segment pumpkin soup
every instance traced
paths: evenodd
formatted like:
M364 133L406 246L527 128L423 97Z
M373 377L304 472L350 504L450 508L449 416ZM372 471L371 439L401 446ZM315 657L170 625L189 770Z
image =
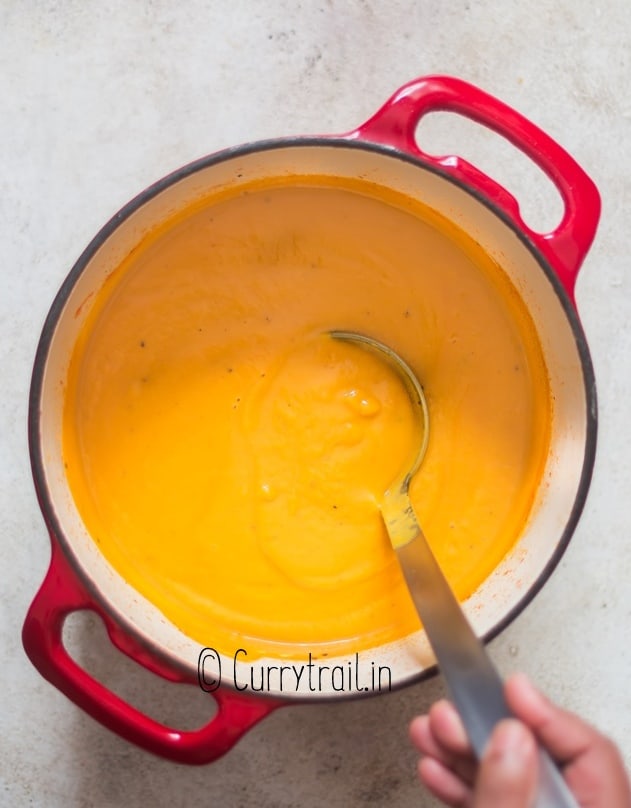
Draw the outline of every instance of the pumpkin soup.
M380 497L408 459L418 429L404 385L394 370L370 352L327 336L335 328L361 332L386 343L407 360L425 387L432 432L426 458L412 485L411 497L427 537L458 598L467 597L498 564L524 529L549 448L550 398L546 370L532 322L504 273L475 243L420 204L363 183L294 179L292 184L250 188L201 203L149 234L102 287L85 322L69 367L63 438L69 485L87 529L113 567L189 637L230 654L243 645L249 654L292 655L301 644L317 654L354 652L407 635L419 625L379 512Z

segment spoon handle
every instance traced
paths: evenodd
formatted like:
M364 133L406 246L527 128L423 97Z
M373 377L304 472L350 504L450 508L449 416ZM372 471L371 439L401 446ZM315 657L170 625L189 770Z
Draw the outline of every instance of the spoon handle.
M495 725L503 718L512 717L505 700L503 683L484 646L476 636L444 576L417 521L417 536L396 550L410 593L455 705L461 717L476 756L480 758ZM539 785L535 808L578 808L577 802L569 790L559 771L545 750L539 748ZM408 517L413 514L410 502Z

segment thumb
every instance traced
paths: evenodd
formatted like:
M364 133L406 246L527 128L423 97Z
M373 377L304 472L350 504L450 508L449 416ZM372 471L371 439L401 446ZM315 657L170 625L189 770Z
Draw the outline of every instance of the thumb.
M533 736L524 725L514 719L508 719L499 723L492 734L482 758L474 792L473 808L530 808L534 801L538 775L538 765L537 750Z

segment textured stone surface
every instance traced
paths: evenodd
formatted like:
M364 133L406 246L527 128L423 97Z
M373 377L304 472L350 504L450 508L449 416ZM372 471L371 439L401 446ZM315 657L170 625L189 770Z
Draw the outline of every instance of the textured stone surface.
M552 696L598 723L617 739L631 762L631 696L627 673L631 666L631 556L629 552L631 456L631 308L628 225L631 190L631 103L629 99L631 7L627 1L546 0L494 2L337 1L165 0L100 3L93 0L5 0L0 7L0 225L2 232L0 441L1 705L0 805L12 806L171 806L212 805L269 808L370 805L432 806L415 782L414 757L406 741L406 722L443 692L438 679L371 701L283 709L257 727L226 758L204 769L172 765L135 749L101 728L42 680L26 660L18 638L24 614L47 566L49 547L30 479L26 437L26 414L30 368L44 316L65 274L94 233L121 205L155 179L194 158L232 144L285 134L347 131L370 115L397 86L418 75L443 72L470 80L514 106L559 140L594 177L603 195L603 222L578 284L578 304L591 347L598 380L601 424L595 476L585 512L562 564L532 605L490 646L501 670L526 669ZM191 693L172 715L172 685L154 682L114 654L91 621L75 620L68 635L77 653L128 696L163 718L186 721L208 706ZM513 187L537 223L558 217L560 208L541 176L491 137L460 135L438 121L425 135L437 151L474 149L473 157Z

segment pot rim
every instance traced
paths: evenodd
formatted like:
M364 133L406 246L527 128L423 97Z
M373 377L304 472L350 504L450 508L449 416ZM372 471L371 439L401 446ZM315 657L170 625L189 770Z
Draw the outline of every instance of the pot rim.
M546 582L560 561L569 543L585 505L594 467L597 436L597 401L594 370L585 335L579 317L570 297L550 263L532 240L501 207L479 190L454 176L445 168L418 155L412 155L396 147L343 136L296 136L255 141L232 147L199 158L176 169L145 188L115 213L90 241L73 265L55 296L43 325L34 360L29 396L28 439L32 473L40 506L53 543L61 549L81 584L104 613L133 637L135 643L149 650L153 656L190 677L190 670L182 661L170 656L152 643L150 638L142 634L127 616L113 611L107 599L93 583L77 561L54 508L47 483L39 438L42 388L51 344L65 305L79 278L96 253L125 220L164 190L201 170L253 153L290 148L327 147L368 151L405 162L436 175L469 194L503 222L530 253L551 284L570 326L580 360L586 403L586 421L585 442L580 480L569 516L545 566L523 595L481 639L487 643L503 631L529 604ZM305 694L283 694L281 699L287 701L334 701L380 695L380 690L367 693L340 692L326 698L316 693L312 699ZM392 683L392 691L432 677L437 673L437 666L433 665Z

